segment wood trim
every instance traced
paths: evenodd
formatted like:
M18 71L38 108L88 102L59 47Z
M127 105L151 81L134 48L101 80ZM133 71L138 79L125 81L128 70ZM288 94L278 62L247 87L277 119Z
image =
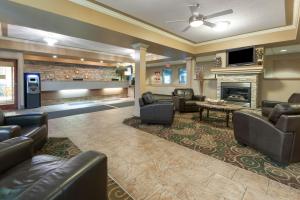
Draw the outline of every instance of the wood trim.
M110 63L103 63L91 61L82 61L73 59L61 58L56 58L40 56L30 55L24 55L24 60L38 61L47 62L56 62L60 63L75 64L79 64L95 66L110 67L114 67L117 65Z
M14 59L8 59L0 58L0 61L8 62L12 62L13 63L14 77L14 104L2 105L0 105L0 108L4 110L14 110L18 108L18 61Z
M257 73L262 73L263 71L263 66L251 66L247 67L231 67L219 68L215 68L211 69L211 72L217 74L247 74L252 73L250 74Z
M293 10L294 0L285 0L285 10L286 20L286 24L289 25L293 24Z
M7 50L19 51L24 52L28 54L33 54L54 55L66 57L68 56L72 57L89 59L100 60L116 62L131 62L134 61L130 58L114 55L107 55L99 53L87 51L76 50L67 48L55 47L50 47L45 44L40 44L32 42L16 41L9 40L3 39L0 38L0 49Z

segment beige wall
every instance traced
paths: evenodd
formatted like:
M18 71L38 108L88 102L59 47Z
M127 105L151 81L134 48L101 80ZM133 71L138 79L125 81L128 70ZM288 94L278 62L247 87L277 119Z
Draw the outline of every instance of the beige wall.
M156 84L153 82L153 78L155 74L155 72L160 71L161 73L161 81L162 79L162 72L163 68L166 68L164 66L158 67L147 67L146 72L146 90L149 91L150 91L156 94L171 95L175 88L182 87L187 87L187 85L185 84L179 84L178 72L179 68L184 67L185 67L185 64L181 64L183 65L179 65L171 66L172 72L172 83L170 84Z
M262 82L262 89L261 87L262 95L262 99L282 101L287 101L289 97L292 93L296 92L300 93L300 79L298 80L285 80L281 79L275 80L277 79L273 79L267 80L269 79L264 79Z

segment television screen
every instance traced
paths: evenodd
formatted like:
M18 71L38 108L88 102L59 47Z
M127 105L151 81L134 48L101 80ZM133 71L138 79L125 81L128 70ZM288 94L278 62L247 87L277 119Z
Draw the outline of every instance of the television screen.
M253 64L254 62L254 47L251 47L247 48L233 50L229 50L228 53L228 65L242 65Z

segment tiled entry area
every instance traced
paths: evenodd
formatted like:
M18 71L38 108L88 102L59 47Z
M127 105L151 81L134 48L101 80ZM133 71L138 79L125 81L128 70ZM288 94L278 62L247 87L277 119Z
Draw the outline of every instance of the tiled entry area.
M96 150L105 153L108 157L109 174L136 199L157 200L222 200L293 200L300 199L300 191L253 173L220 161L208 156L136 129L122 124L123 119L133 116L133 107L122 108L71 116L58 119L53 119L49 121L49 127L50 137L68 137L82 150Z

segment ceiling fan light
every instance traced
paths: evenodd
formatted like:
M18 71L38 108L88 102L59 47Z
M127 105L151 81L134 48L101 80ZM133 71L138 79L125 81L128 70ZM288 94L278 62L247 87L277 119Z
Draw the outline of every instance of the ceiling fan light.
M203 21L201 20L194 20L196 21L191 21L190 24L191 27L198 27L202 25L203 25Z
M229 27L230 23L229 21L222 21L215 23L215 26L213 28L214 31L219 32L225 31Z

